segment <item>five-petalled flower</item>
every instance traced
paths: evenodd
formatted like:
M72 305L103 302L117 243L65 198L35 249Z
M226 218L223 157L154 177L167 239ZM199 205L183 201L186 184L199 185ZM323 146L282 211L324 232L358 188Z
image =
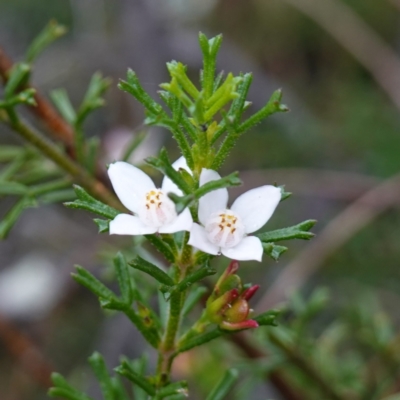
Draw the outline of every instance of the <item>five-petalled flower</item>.
M138 168L126 162L115 162L109 166L108 173L113 187L122 204L135 215L125 214L119 214L110 223L109 229L110 234L131 235L143 235L157 233L173 233L181 231L190 231L193 221L188 207L178 215L174 204L166 193L171 192L181 195L183 194L169 178L165 177L162 183L161 189L157 189L151 178ZM187 168L185 159L182 157L173 164L175 169L183 168Z
M222 254L229 258L237 260L262 260L263 247L259 238L247 235L260 229L270 218L281 199L281 189L271 185L266 185L251 190L241 195L235 200L230 209L227 209L228 197L228 192L226 188L219 189L208 193L199 199L198 217L201 224L193 223L190 233L189 244L204 252L215 255ZM203 169L200 176L200 186L221 178L215 170Z

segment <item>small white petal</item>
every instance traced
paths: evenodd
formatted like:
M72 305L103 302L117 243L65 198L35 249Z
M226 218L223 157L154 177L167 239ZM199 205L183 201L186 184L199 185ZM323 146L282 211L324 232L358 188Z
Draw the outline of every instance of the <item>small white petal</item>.
M219 247L215 245L208 241L207 236L205 229L196 223L193 223L190 231L190 235L189 239L188 244L206 253L215 255L219 255Z
M119 214L110 222L109 227L110 234L127 235L140 235L151 234L155 233L157 229L153 227L145 225L138 217L127 214Z
M181 231L190 231L191 228L193 223L192 217L190 212L188 208L187 208L181 212L175 220L168 224L164 225L159 228L159 233L173 233Z
M260 239L254 236L250 236L244 238L238 245L232 248L222 248L222 254L229 258L240 261L243 260L255 260L261 262L262 259L263 249Z
M176 184L171 181L166 175L163 180L161 188L165 193L172 192L178 195L183 195L182 191L178 188ZM182 156L172 164L175 170L183 169L192 174L192 173L187 164L186 159Z
M108 167L108 174L115 192L120 200L126 208L135 213L137 213L141 205L145 200L145 194L149 191L155 188L155 186L151 178L138 168L126 162L115 162Z
M246 233L251 233L256 231L262 227L270 218L275 210L281 199L281 189L271 185L268 185L250 190L238 197L232 205L231 210L238 214L241 218L246 230Z
M222 188L208 193L204 196L199 199L199 206L198 215L200 222L204 225L206 224L208 219L213 213L224 210L226 209L228 200L228 192L226 188ZM221 177L216 171L209 169L203 168L200 175L200 186L201 186L211 181L221 179Z

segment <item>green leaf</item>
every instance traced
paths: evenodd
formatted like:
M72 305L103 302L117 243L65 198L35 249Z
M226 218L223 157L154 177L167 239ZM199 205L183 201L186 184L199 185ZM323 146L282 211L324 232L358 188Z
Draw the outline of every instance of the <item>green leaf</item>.
M86 140L86 154L85 165L89 173L94 176L96 174L97 162L98 155L101 142L99 137L95 136Z
M176 208L178 213L182 212L185 208L191 206L194 202L194 201L199 199L208 193L218 189L237 186L241 186L242 182L238 176L239 174L238 172L234 172L229 175L220 179L208 182L197 189L192 193L186 196L179 196L174 193L169 193L169 196L174 203L176 204Z
M0 101L0 109L3 108L8 108L13 107L19 104L25 104L31 106L36 106L37 104L34 96L36 92L36 90L32 88L28 88L19 92L18 94L12 97L11 97L6 101Z
M105 400L114 400L114 390L111 379L109 375L103 358L100 353L96 352L91 356L89 358L89 362L100 384L101 389L104 399Z
M7 83L4 89L4 97L7 101L12 97L17 94L18 89L27 83L31 71L31 67L25 63L18 63L13 66L9 75Z
M88 271L82 267L77 265L76 267L76 273L72 274L73 279L94 293L99 299L104 300L111 302L118 302L118 299L115 294L96 278Z
M296 239L309 240L313 238L315 234L308 231L316 224L317 220L306 220L294 226L267 232L260 233L255 235L263 242L274 242L278 241Z
M156 234L152 234L154 235L144 235L146 238L160 253L164 255L164 256L169 262L174 263L176 255L169 245L163 241L161 237Z
M233 386L239 375L237 370L232 368L227 371L222 378L215 388L213 389L206 399L207 400L223 400L227 395Z
M281 314L281 310L270 310L266 312L261 314L253 319L257 321L259 325L260 326L278 326L277 322L276 321L277 317Z
M167 68L172 78L176 78L178 82L187 93L194 99L195 99L201 94L186 74L186 67L180 62L173 61L168 63L167 64Z
M104 233L109 231L109 226L110 220L98 219L94 219L93 221L95 222L98 227L98 232L100 233Z
M130 365L133 371L134 371L140 375L144 375L145 374L148 362L148 358L147 353L145 353L138 359L136 359L132 361L131 362L127 361ZM148 396L146 392L139 386L135 384L131 386L133 386L133 390L134 398L136 400L148 400Z
M178 382L175 382L163 387L162 388L158 390L157 394L160 399L163 399L164 397L176 395L183 395L185 399L186 398L188 397L188 386L186 381L182 381Z
M276 261L277 261L282 254L288 250L288 248L284 246L274 245L274 243L264 243L263 241L262 245L263 245L264 252L270 256L270 257Z
M71 200L72 200L76 197L73 189L65 189L61 190L58 190L53 192L40 195L38 199L40 204L49 204L65 202Z
M122 300L127 306L131 305L133 300L134 296L133 290L131 282L131 277L128 270L126 261L124 257L120 251L114 259L114 264L119 285L121 293Z
M171 181L175 183L182 192L187 194L191 192L191 188L182 176L179 171L175 170L170 161L167 152L165 148L161 148L160 154L158 158L153 157L149 157L145 159L146 163L150 165L154 168L158 170L171 179Z
M278 186L281 190L281 198L280 202L281 202L285 200L290 197L291 197L292 193L290 192L286 192L285 189L285 185L280 185L282 186Z
M189 292L189 294L186 299L182 310L182 314L183 316L187 316L193 308L200 300L208 290L207 288L203 286L199 286Z
M104 106L104 99L101 97L111 84L111 79L102 77L101 73L96 72L92 77L90 82L86 93L81 105L78 110L75 124L78 126L81 125L86 118L91 112L100 107Z
M9 232L14 225L17 221L20 215L26 208L35 207L37 203L35 200L30 197L24 197L18 201L9 211L5 216L0 223L0 240L6 238Z
M147 378L134 371L130 365L124 360L121 365L114 369L119 374L125 377L135 384L142 388L143 390L151 396L153 396L157 393L155 387L151 384Z
M91 196L81 187L77 185L74 185L74 189L78 199L73 202L64 203L65 206L69 208L86 210L98 215L105 217L109 219L114 219L121 212L95 199Z
M221 188L225 188L237 186L241 186L242 182L239 177L239 172L234 172L227 176L217 180L211 181L199 187L194 193L196 199L199 199L206 194L210 192Z
M127 82L122 81L118 84L118 88L133 95L137 100L143 104L145 108L152 112L154 114L159 116L162 115L166 117L166 115L162 108L160 104L156 103L144 90L139 81L135 72L128 68L127 77Z
M216 61L217 54L220 47L222 43L222 35L219 35L208 40L206 36L202 32L199 35L199 42L203 55L203 62L202 83L204 94L206 100L212 95L213 91L215 75Z
M203 267L194 272L181 281L181 282L173 289L179 292L185 291L187 289L192 285L202 279L203 279L208 276L213 275L217 272L216 269L212 268L207 265Z
M200 334L194 337L191 337L187 340L180 344L179 348L177 349L177 353L180 353L185 352L193 348L204 344L221 336L223 335L221 334L228 333L223 331L217 327L210 331L205 333Z
M29 152L25 151L25 152L18 154L15 159L12 160L6 167L1 170L0 175L0 179L1 181L5 181L9 180L25 165L28 160L30 155Z
M28 63L32 63L42 51L54 41L65 34L67 30L64 26L60 25L54 20L49 22L49 23L39 34L34 40L28 50L26 56L26 60Z
M238 84L242 81L242 77L234 77L232 73L229 73L225 81L217 90L208 100L206 106L207 110L204 114L204 118L206 122L210 121L213 116L219 111L229 102L239 97L239 95L236 91Z
M16 182L0 181L0 195L24 195L28 193L29 189L29 188L24 185L21 184Z
M59 397L70 400L93 400L89 396L75 389L67 383L67 381L60 374L56 373L52 373L51 378L55 387L49 388L48 395L51 397Z
M50 96L57 108L60 113L63 117L70 125L74 125L76 118L76 113L71 103L68 95L65 89L59 88L61 89L56 89L50 92Z
M266 105L257 112L250 117L239 126L238 131L243 132L247 131L259 123L264 119L273 114L279 112L285 112L289 111L288 107L281 104L282 95L282 91L278 88L272 95L270 99Z
M134 268L146 273L161 283L168 286L173 286L174 282L171 277L159 268L153 264L149 262L138 256L133 260L128 263L128 265Z
M25 153L25 148L19 146L5 145L2 144L0 147L0 161L1 163L8 162L13 160L17 157L20 156L21 153Z

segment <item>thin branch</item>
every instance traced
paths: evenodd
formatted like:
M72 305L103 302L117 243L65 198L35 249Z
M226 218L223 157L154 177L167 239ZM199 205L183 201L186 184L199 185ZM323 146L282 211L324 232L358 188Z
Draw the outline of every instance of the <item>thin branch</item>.
M72 128L57 112L51 104L36 90L35 99L38 106L30 106L29 109L33 113L45 123L50 132L56 140L60 140L66 147L68 152L72 153L73 145L73 136L74 136ZM5 84L7 81L9 72L13 65L12 61L0 46L0 76ZM27 88L32 88L28 84Z
M348 6L341 1L333 0L282 0L298 10L312 19L332 36L360 62L371 74L395 105L400 109L400 60L394 50L389 46Z
M124 212L124 208L114 195L98 180L91 176L78 164L61 151L59 149L56 145L51 142L38 131L28 125L20 120L19 120L14 123L7 121L11 128L39 150L61 168L74 178L74 180L90 192L98 199L111 206Z
M397 174L367 192L347 207L327 225L293 261L287 265L283 271L272 285L256 307L258 311L271 308L278 303L284 300L286 293L298 289L321 267L328 257L332 255L358 232L390 207L397 206L400 200L400 174Z

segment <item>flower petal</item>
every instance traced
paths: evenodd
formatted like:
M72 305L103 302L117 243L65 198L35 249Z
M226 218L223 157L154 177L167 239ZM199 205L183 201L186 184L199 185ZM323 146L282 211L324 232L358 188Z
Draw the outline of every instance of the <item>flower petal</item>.
M205 229L197 223L193 223L190 231L190 235L189 239L188 244L206 253L215 255L219 255L219 247L215 245L208 241Z
M145 200L145 194L149 191L155 188L155 186L151 178L138 168L126 162L115 162L108 167L108 174L115 192L120 200L126 208L135 213L138 213L140 206Z
M225 187L208 193L204 196L199 199L199 205L198 216L201 223L205 225L210 215L216 212L221 211L226 209L228 200L228 191ZM200 186L201 186L211 181L221 179L221 177L216 171L209 169L203 168L200 175Z
M188 208L187 208L182 211L174 221L159 228L158 232L161 233L173 233L181 231L190 231L193 223L192 217L190 212Z
M184 195L183 194L176 184L171 181L171 179L166 176L165 176L163 180L161 188L165 193L172 192L180 196ZM186 159L182 156L172 164L175 170L179 171L180 168L184 169L191 174L193 174L187 164Z
M280 201L281 197L281 189L271 185L266 185L261 187L250 190L238 197L232 205L231 210L239 215L247 233L251 233L256 231L262 227L269 220Z
M140 235L151 234L156 232L156 228L145 225L140 219L139 217L126 214L119 214L110 222L109 227L110 234L127 235Z
M250 236L244 238L238 245L232 248L222 248L222 254L229 258L241 261L242 260L255 260L261 262L263 253L263 248L260 239L254 236Z

